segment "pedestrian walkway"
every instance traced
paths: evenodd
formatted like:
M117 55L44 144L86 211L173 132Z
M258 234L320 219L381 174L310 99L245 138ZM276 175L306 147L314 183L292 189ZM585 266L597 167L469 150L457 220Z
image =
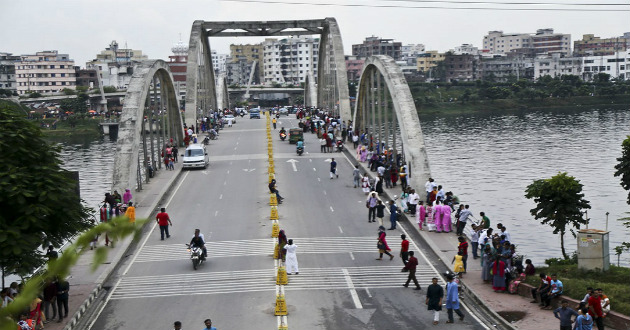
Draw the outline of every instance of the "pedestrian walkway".
M512 315L515 311L524 313L521 319L511 322L505 322L515 328L526 330L550 329L559 327L559 322L554 316L552 311L541 310L538 305L530 303L530 299L507 293L495 293L491 284L484 282L481 278L481 268L480 259L473 259L469 249L468 269L461 282L465 290L469 291L472 296L476 297L475 302L468 301L467 304L484 304L490 311L500 315L505 314ZM451 261L458 251L459 242L454 232L446 233L427 232L426 224L423 231L419 231L415 218L406 214L404 216L414 229L447 267L451 272L453 268ZM401 187L399 185L393 188L383 188L385 194L380 196L383 202L401 194ZM377 176L376 172L371 172L365 163L361 163L356 159L354 150L349 150L346 155L361 166L363 170L373 179ZM420 192L424 191L424 187L411 187Z
M88 250L82 255L71 269L68 279L70 285L69 296L69 310L68 317L59 322L55 319L46 324L46 329L53 330L68 330L72 329L87 307L98 294L107 278L127 252L128 248L132 241L130 236L120 242L115 242L102 265L95 271L91 272L94 256L94 251ZM157 171L149 183L143 183L143 190L133 192L133 201L136 208L136 219L142 219L150 217L159 208L161 199L174 183L181 172L181 161L175 164L175 170L167 170L163 168ZM98 246L104 246L106 238L102 234L99 239ZM112 188L123 192L126 187L114 187ZM97 201L89 201L92 203Z

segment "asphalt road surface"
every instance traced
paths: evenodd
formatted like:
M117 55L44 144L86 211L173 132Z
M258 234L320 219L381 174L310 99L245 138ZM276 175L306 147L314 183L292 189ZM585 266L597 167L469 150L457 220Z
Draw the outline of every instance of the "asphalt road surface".
M210 317L217 329L278 329L278 322L274 312L276 292L269 202L265 121L239 117L233 127L225 128L208 147L211 163L207 170L185 171L164 205L173 222L170 238L161 242L158 226L143 238L122 266L124 275L115 280L103 306L93 317L90 330L140 329L172 329L173 321L182 321L184 329L203 329L203 320ZM297 120L292 116L279 119L278 130L272 132L278 189L285 200L279 207L280 226L297 246L300 274L289 276L289 284L285 287L289 329L421 329L432 326L432 312L427 311L424 303L426 288L437 273L432 261L420 253L417 276L423 289L419 292L402 286L408 274L400 272L403 265L398 255L403 228L387 232L387 240L396 259L376 261L377 223L368 223L364 194L352 185L352 165L341 153L320 153L316 136L305 133L306 153L298 157L294 145L279 140L277 133L280 127L297 127ZM184 244L190 241L196 227L206 236L209 259L195 272ZM488 329L466 310L467 318L462 322L457 319L448 329ZM329 179L330 157L337 160L339 178ZM441 325L447 320L445 308L440 319ZM420 251L418 245L412 240L411 250Z

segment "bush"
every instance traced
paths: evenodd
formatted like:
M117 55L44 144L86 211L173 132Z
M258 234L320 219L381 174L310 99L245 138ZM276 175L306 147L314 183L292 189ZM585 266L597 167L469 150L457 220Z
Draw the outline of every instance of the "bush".
M29 94L28 97L31 98L37 98L42 97L42 94L37 92L33 92Z
M61 91L66 95L76 95L76 91L68 88L65 88Z
M117 89L113 86L104 86L103 89L104 93L113 93L117 92Z

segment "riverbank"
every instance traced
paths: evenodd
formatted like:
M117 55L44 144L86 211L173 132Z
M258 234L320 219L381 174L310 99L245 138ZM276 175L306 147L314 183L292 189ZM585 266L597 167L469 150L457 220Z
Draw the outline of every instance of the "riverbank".
M430 104L423 104L417 105L417 110L420 116L424 115L443 114L486 113L502 113L520 111L528 111L548 109L557 109L562 110L571 109L598 108L602 107L609 108L626 108L630 107L630 95L618 95L616 96L598 96L594 97L586 96L579 96L564 98L548 98L532 100L506 99L472 101L466 102L455 101L447 102L441 102Z

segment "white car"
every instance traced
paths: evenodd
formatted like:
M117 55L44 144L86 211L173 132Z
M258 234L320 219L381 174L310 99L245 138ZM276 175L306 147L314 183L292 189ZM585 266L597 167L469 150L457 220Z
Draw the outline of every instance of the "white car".
M231 119L232 120L232 124L235 124L236 123L236 119L235 116L231 115L226 115L222 117L223 123L227 124L228 123L228 119Z
M200 168L206 169L209 164L209 157L204 145L196 144L190 144L187 148L182 156L183 163L182 166L183 169Z

